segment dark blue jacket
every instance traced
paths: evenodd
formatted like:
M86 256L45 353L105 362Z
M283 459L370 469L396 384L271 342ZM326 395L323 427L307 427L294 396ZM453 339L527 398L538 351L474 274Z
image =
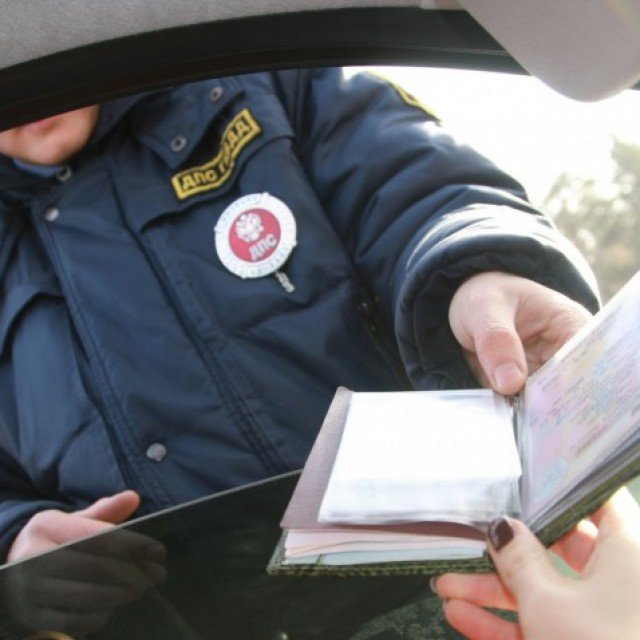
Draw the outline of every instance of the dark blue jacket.
M8 158L0 158L0 553L30 516L45 508L75 509L127 487L140 492L144 513L302 466L336 386L375 390L404 388L408 382L423 389L475 385L447 325L447 308L456 285L475 271L500 269L527 276L570 295L592 309L597 305L590 272L573 248L525 201L521 186L466 146L458 146L436 121L399 90L370 75L346 81L337 70L269 73L209 81L102 105L100 122L89 146L54 178L40 178L18 170ZM298 225L298 244L283 269L296 289L289 294L273 276L244 280L226 270L214 249L214 226L223 209L245 194L270 192L290 207ZM240 115L251 129L232 129Z

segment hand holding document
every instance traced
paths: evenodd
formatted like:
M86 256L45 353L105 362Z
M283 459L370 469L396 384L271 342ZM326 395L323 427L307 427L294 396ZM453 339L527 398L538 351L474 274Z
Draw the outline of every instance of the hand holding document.
M526 409L522 425L522 439L526 452L523 513L528 523L533 526L548 519L545 515L551 503L556 503L573 490L575 494L574 499L582 497L600 477L606 477L637 455L640 435L640 275L639 273L595 318L559 350L557 354L527 382L522 402Z
M640 472L640 282L638 273L615 298L547 363L527 380L524 391L511 408L508 400L489 390L356 393L339 389L283 519L284 535L268 569L272 573L363 575L489 570L490 564L484 550L484 530L493 518L508 514L522 519L549 545L606 500L619 487Z

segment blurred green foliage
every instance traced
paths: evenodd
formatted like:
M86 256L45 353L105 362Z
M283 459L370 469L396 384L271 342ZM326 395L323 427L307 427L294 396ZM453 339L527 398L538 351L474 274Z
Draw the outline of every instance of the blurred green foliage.
M614 166L612 184L605 189L592 179L566 174L560 176L551 189L543 207L552 217L559 228L585 255L597 276L604 303L640 269L640 147L614 139L611 155Z

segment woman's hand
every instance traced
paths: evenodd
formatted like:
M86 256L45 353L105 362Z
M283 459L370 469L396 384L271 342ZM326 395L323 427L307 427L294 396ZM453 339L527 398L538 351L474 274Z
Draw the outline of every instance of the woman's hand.
M499 575L480 574L476 575L444 574L433 583L439 597L445 599L445 615L452 626L472 640L612 640L637 640L640 636L640 607L637 602L640 591L640 508L626 489L622 489L588 520L583 522L553 548L580 574L578 579L562 575L554 566L545 549L522 522L504 518L491 524L488 547ZM483 607L519 610L519 624L507 621L487 611Z

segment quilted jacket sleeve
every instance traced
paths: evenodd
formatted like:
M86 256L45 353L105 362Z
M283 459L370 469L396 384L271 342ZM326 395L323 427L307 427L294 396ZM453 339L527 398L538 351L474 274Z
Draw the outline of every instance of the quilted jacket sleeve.
M397 87L367 73L346 79L340 70L283 72L278 76L297 136L298 151L336 230L343 239L357 269L378 302L382 322L394 336L405 367L414 385L420 388L477 386L450 330L447 317L450 300L458 285L473 273L496 269L527 277L566 294L593 311L599 306L595 279L584 259L555 226L528 203L522 186L468 146L458 142L429 113Z
M17 426L20 422L17 398L20 394L11 360L10 334L14 331L15 322L22 310L26 308L38 290L46 287L44 280L30 285L26 283L11 288L7 287L5 268L12 254L14 242L23 225L10 222L8 214L0 211L0 274L3 279L0 285L0 380L0 564L4 561L15 536L32 516L41 511L49 509L71 510L72 506L50 495L45 495L37 489L19 462L17 453L21 448L26 448L25 441L29 437L20 434ZM35 398L25 398L25 407L31 408Z

